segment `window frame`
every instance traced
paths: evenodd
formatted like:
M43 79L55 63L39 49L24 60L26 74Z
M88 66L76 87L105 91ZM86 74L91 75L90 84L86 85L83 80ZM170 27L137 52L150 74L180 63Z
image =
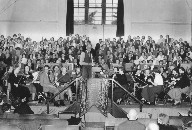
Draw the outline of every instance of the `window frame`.
M77 25L88 24L86 25L104 25L102 24L107 25L115 25L117 24L112 24L112 23L115 19L114 20L113 16L108 16L105 14L107 14L106 10L107 12L107 9L112 9L112 15L113 15L114 11L113 10L117 9L115 10L117 10L118 2L116 7L112 6L114 5L114 0L110 0L113 2L111 4L113 5L110 7L106 7L106 0L102 0L101 3L101 7L96 7L92 6L94 7L89 7L89 0L84 0L84 5L83 7L79 6L79 0L78 0L78 4L76 7L74 2L74 9L77 8L83 8L85 9L84 13L85 11L84 19L84 23L76 24L75 19L74 20L74 24ZM93 9L96 8L101 9L102 12L101 12L101 24L97 24L93 23L91 24L89 22L89 9ZM105 20L108 18L106 17L112 17L112 20ZM106 21L112 21L111 22L111 24L106 24ZM100 20L94 20L96 21L100 21ZM74 14L74 18L76 17Z

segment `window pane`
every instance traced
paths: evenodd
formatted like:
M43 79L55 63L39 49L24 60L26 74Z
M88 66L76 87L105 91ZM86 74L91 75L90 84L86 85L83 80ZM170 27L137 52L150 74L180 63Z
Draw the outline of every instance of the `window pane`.
M85 0L79 0L79 3L85 3Z
M78 7L78 4L74 3L74 7Z
M103 5L100 3L101 4L91 3L90 2L89 7L101 7Z
M101 22L101 17L95 17L94 20L99 21L100 20Z
M117 8L113 8L113 12L117 13L115 12L117 12Z
M106 0L106 3L112 3L112 0Z
M78 0L74 0L74 7L78 7Z
M74 24L85 24L85 22L84 17L74 17Z
M74 7L85 7L85 0L74 0Z
M89 3L95 3L95 0L89 0Z
M106 7L113 7L113 4L109 3L110 4L106 4Z
M110 16L114 15L110 12L111 13L106 13L106 16Z
M74 11L74 16L78 16L79 14L80 13L75 13Z
M94 21L94 24L101 24L103 22L99 21Z
M111 21L106 21L106 24L111 24L113 22Z
M102 3L102 0L95 0L96 3Z
M84 13L85 12L85 8L79 8L79 12Z
M89 8L88 22L90 24L99 24L97 23L101 24L102 18L102 9L100 8Z
M118 2L118 0L112 0L114 1L112 2L117 4Z
M113 18L111 17L106 17L106 20L113 20Z
M113 12L112 8L107 8L106 10L107 14L108 12L111 13Z
M118 4L112 4L114 5L112 6L117 8Z
M79 3L79 7L85 7L85 3Z
M89 7L101 7L102 5L102 0L89 0Z

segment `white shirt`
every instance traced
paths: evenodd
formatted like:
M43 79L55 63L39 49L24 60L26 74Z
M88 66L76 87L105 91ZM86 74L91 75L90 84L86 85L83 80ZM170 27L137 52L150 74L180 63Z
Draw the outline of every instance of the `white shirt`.
M159 61L162 60L164 60L164 55L158 55L156 59Z
M148 56L147 59L147 60L151 60L153 57L152 56Z
M154 84L161 85L163 85L163 79L161 75L162 74L156 73L155 75Z
M140 62L140 60L134 60L134 62L137 66Z
M15 48L19 47L17 48L22 48L22 44L20 43L16 43L15 46Z
M146 59L142 56L139 56L141 57L137 60L142 61Z
M189 56L192 60L192 52L190 51L189 53L188 51L189 55Z

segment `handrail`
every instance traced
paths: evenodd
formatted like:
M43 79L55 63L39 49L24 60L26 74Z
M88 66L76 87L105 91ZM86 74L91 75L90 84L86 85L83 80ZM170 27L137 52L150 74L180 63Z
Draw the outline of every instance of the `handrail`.
M67 84L67 87L64 87L50 99L48 101L45 102L47 103L47 114L49 114L49 102L54 99L57 96L70 87L71 87L72 84L77 81L76 80L77 78L70 82L69 84ZM79 77L78 77L79 78Z
M136 100L140 105L140 112L142 112L142 109L143 103L134 96L127 90L123 87L122 88L122 84L121 86L117 81L113 79L107 78L107 80L112 81L112 100L113 102L113 87L114 89L113 84L115 83L116 84L122 89L132 98ZM72 84L77 81L78 78L79 80L79 77L75 79L68 84L67 87L62 88L59 92L55 94L52 98L47 101L46 100L47 106L47 114L49 114L49 102L52 100L61 93L70 87L71 87ZM112 105L113 103L110 104ZM112 110L112 107L111 108Z
M113 99L113 82L116 84L122 89L130 96L131 96L131 98L135 99L140 105L140 112L142 112L142 109L143 103L134 96L127 90L123 87L121 87L123 86L119 84L116 80L112 79L108 79L108 80L112 81L112 101Z

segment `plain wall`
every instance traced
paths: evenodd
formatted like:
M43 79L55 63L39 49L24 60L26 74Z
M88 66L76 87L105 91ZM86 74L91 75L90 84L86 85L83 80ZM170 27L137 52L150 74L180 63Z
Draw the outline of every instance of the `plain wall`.
M130 35L136 36L138 35L142 36L143 35L148 36L148 35L152 36L155 40L159 39L159 35L164 35L164 36L168 34L171 37L178 39L182 37L185 41L186 40L191 43L191 32L192 30L191 25L192 9L191 5L192 5L191 0L124 0L125 9L124 7L125 15L125 32L126 32L125 36Z
M110 38L112 41L112 38L116 37L116 27L117 29L116 25L75 25L74 28L74 32L75 34L86 35L89 37L90 37L90 39L94 47L99 41L99 39L105 39Z
M0 34L9 35L13 35L14 33L18 34L19 33L27 37L31 37L35 40L41 40L43 36L44 37L48 37L49 38L53 36L55 37L64 36L66 35L66 17L66 0L18 0L14 3L15 0L0 0Z

